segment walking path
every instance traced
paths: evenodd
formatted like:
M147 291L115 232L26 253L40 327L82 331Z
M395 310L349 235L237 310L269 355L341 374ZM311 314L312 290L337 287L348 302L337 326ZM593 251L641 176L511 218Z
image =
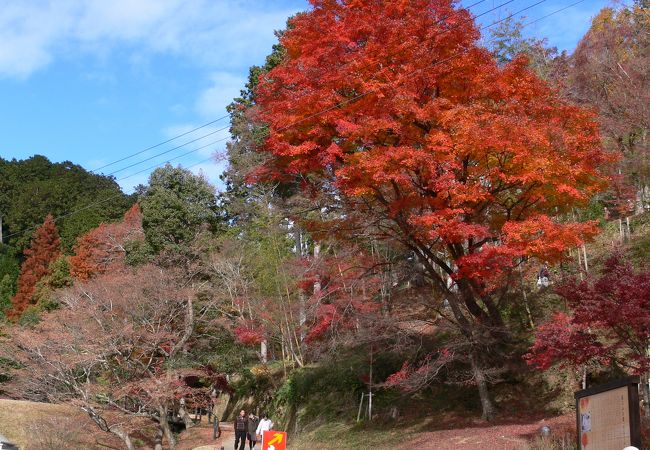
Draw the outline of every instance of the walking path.
M213 439L213 431L212 424L208 424L205 418L202 422L181 435L177 448L177 450L221 450L222 447L229 450L234 446L234 435L232 423L221 423L221 435L218 439ZM260 450L258 445L257 449Z
M539 428L544 425L549 426L556 436L572 435L575 418L573 414L539 420L499 421L495 423L473 422L447 424L450 428L424 432L415 432L409 435L409 440L403 443L403 448L429 450L483 450L487 449L500 450L523 450L531 448L530 441L539 435ZM212 426L205 421L182 434L177 449L182 450L222 450L232 450L234 443L233 423L222 424L222 433L220 439L212 440ZM295 440L291 447L300 450L341 450L341 446L336 444L332 445L322 442L314 442L304 438ZM375 442L371 445L370 440L366 443L360 443L353 448L360 450L392 450L395 446ZM548 449L554 444L548 443ZM259 443L255 449L260 450Z

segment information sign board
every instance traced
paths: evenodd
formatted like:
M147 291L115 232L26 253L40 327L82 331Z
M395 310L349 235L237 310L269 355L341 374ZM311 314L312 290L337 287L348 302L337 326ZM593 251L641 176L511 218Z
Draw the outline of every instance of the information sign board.
M640 418L638 389L639 377L631 377L625 379L579 391L575 394L578 446L579 450L604 450L621 449L631 445L640 447Z

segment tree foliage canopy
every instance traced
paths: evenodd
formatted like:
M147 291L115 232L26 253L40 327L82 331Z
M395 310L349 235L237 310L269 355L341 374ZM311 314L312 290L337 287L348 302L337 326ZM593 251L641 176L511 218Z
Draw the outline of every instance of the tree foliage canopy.
M412 2L315 2L313 11L296 17L280 41L287 53L283 63L264 76L257 93L261 118L271 126L266 148L272 157L259 174L276 178L301 177L347 203L345 220L374 225L381 234L398 239L418 254L425 265L435 264L458 282L467 303L482 297L519 257L531 255L554 260L595 231L589 225L563 224L551 217L585 203L606 184L600 166L608 160L600 145L597 121L591 112L567 103L557 92L527 69L526 61L518 59L500 69L488 52L476 45L478 34L465 9L456 10L451 2L420 1ZM429 273L447 291L436 270ZM479 315L479 305L469 305Z
M190 171L179 167L175 168L168 164L164 167L157 169L151 174L148 186L144 187L140 194L140 201L143 217L143 225L146 241L156 254L164 250L175 252L185 249L204 226L215 228L219 221L218 209L214 187L202 176L195 175Z
M636 271L622 254L616 253L606 261L601 276L581 282L572 279L557 290L566 301L569 308L568 313L558 313L537 331L535 342L528 357L530 364L540 368L547 369L555 364L578 366L592 361L605 366L615 364L637 374L643 374L650 369L649 347L650 331L650 317L647 312L650 307L650 271Z
M0 157L0 215L2 215L5 235L15 234L8 242L22 251L29 243L30 234L23 231L32 229L42 223L49 213L57 219L63 247L68 250L72 248L77 237L102 223L119 219L133 202L129 197L122 193L120 188L113 178L94 174L71 162L53 163L43 156L37 155L25 160L5 160ZM63 217L76 210L80 210L73 215ZM95 202L100 203L88 207Z
M33 297L36 286L39 281L51 273L51 264L61 255L61 246L57 228L51 215L48 215L42 226L37 229L34 233L30 247L24 251L26 259L22 263L16 295L12 299L12 307L8 315L13 318L19 318L25 310L33 301Z

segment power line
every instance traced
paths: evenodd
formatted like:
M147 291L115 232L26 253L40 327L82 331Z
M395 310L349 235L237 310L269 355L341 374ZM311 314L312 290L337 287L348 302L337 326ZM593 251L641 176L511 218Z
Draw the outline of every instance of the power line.
M527 23L523 24L522 27L525 27L534 24L551 16L557 14L573 7L579 4L584 2L586 0L579 0L562 8L551 12L551 13L547 14Z
M230 125L227 126L180 145L156 154L140 161L111 172L105 175L110 176L136 166L144 162L149 161L200 140L225 130L229 129ZM153 146L101 167L95 170L95 171L115 164L124 161L183 136L214 123L228 116L226 115L209 123L196 128L157 145ZM465 24L496 10L516 0L507 0L499 5L459 23L454 26L434 34L431 38L432 39L460 27ZM449 18L459 10L453 10L455 12L442 17L433 23L436 25L440 24ZM469 10L473 7L485 2L486 0L479 0L463 9ZM213 144L227 140L229 137L227 136L212 142ZM352 59L342 66L343 68L353 63L357 59ZM388 57L393 56L399 52L393 54L389 54ZM195 150L187 153L189 154L199 150ZM266 112L263 108L260 113Z
M120 162L127 160L153 149L159 147L182 137L209 126L222 120L231 117L227 114L181 134L175 136L163 142L154 145L132 154L99 167L89 171L95 173L100 170L104 168L109 167Z
M193 143L215 134L229 127L225 127L211 132L205 135L198 138L192 140L183 144L172 148L165 151L152 156L135 163L129 165L112 172L107 175L113 175L138 165L156 158ZM187 153L188 154L195 152L201 149L220 141L218 140L206 145L193 150Z
M173 161L184 157L197 151L202 149L213 145L220 141L214 141L198 148L187 152L177 156L173 158L168 159L163 163L159 163L154 165L138 171L127 176L119 178L115 181L122 181L133 177L140 174L156 168L163 164L167 164ZM213 158L208 158L209 160Z
M338 103L330 107L307 116L277 130L280 131L287 129L310 118L314 117L345 105L355 100L366 96L374 92L372 90ZM449 56L430 65L410 72L405 75L408 77L423 70L431 68L449 61L454 58L462 55L476 47L470 47ZM55 218L55 222L59 220L95 206L120 197L123 194L117 194L104 199L91 203L83 207L72 211L64 215ZM537 6L548 0L539 0L539 1L488 25L479 28L479 31L489 28ZM579 0L567 6L554 11L533 21L527 23L521 26L524 27L533 24L572 7L585 1L586 0ZM151 169L167 163L168 161L164 162L130 175L119 180L129 178L137 174ZM34 230L38 226L35 226L22 231L11 234L5 237L8 238ZM208 158L186 167L187 169L209 161L213 158ZM170 160L169 161L185 156L198 150L195 149L191 151ZM220 139L203 147L211 145L225 139ZM488 43L494 40L492 38Z

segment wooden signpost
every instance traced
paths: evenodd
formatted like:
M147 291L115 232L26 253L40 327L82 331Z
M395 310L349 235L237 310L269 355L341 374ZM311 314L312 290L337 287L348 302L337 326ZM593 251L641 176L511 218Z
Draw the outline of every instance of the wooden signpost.
M286 450L287 435L286 432L270 430L263 432L263 443L262 450Z
M627 446L641 447L639 398L638 391L639 377L630 377L624 379L578 391L575 395L578 446L578 450L601 450L622 449Z

